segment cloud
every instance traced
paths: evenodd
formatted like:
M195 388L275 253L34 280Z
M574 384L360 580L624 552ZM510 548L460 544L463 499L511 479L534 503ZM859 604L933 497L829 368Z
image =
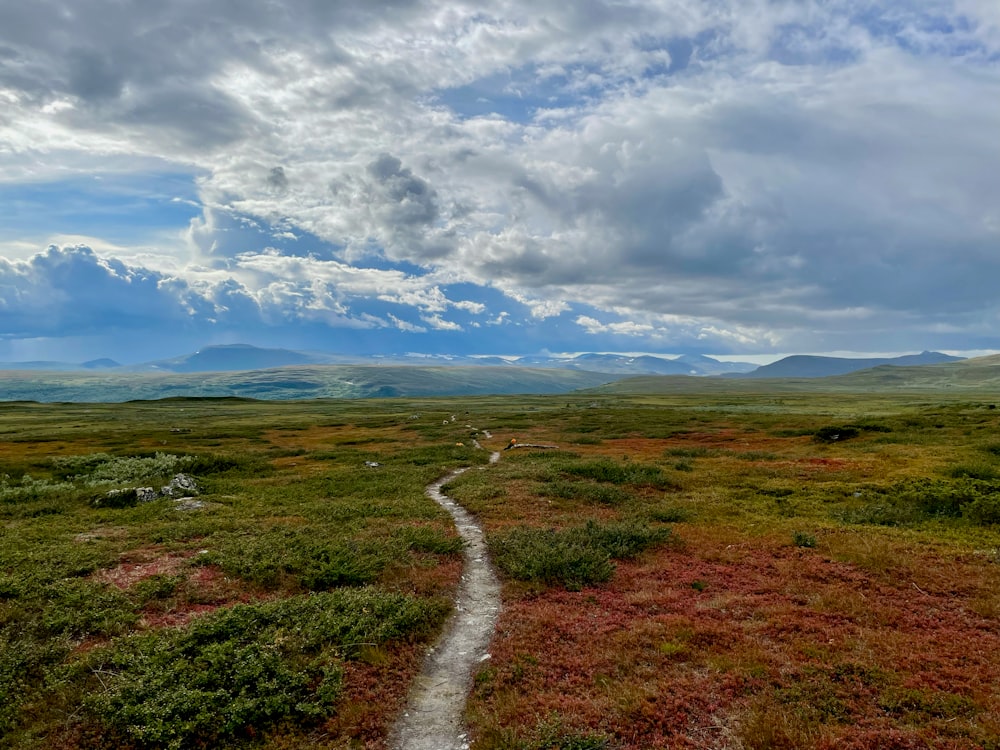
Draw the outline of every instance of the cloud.
M77 188L35 194L0 240L23 257L28 241L75 234L102 240L100 257L63 252L115 300L131 300L143 319L215 328L237 319L426 335L538 325L538 335L606 336L664 347L791 348L899 349L940 346L964 335L978 347L990 346L1000 237L1000 104L1000 12L986 0L902 0L898 2L585 2L491 0L481 3L290 0L278 5L238 6L222 0L118 3L112 19L98 0L49 0L0 7L0 184L22 200L39 184ZM189 187L170 220L186 233L191 259L153 257L154 235L141 236L129 213L152 227L152 209L116 190L101 195L120 210L96 215L93 175L184 175ZM64 325L97 329L111 319L80 290L51 288L58 270L31 258L26 266L4 265L7 307L40 310L54 333L62 325L55 300L81 295L92 322ZM480 296L448 294L444 286L461 281ZM131 246L129 262L109 249ZM23 315L9 331L33 328ZM142 288L146 302L127 296Z
M213 316L216 310L208 298L193 291L183 282L146 269L131 267L117 260L98 257L90 248L80 246L62 249L51 247L27 261L0 261L0 330L7 337L29 337L60 335L75 335L113 330L147 328L150 324L183 326Z
M635 323L630 321L605 323L591 317L582 315L577 317L575 322L586 330L589 334L610 333L620 335L631 335L652 333L655 329L651 325Z

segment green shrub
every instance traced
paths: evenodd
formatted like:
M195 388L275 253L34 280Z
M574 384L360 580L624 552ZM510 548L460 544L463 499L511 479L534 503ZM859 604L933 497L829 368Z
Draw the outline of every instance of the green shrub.
M687 522L691 516L691 512L685 508L673 506L656 509L650 512L649 516L653 521L665 523Z
M949 476L955 478L967 478L990 481L1000 477L1000 472L993 464L984 462L958 464L951 467L948 471Z
M156 574L135 583L130 589L129 593L136 601L140 607L152 601L168 599L174 595L184 580L184 576L176 575Z
M191 457L158 452L151 456L111 456L105 453L53 458L52 462L58 475L68 479L78 480L90 485L108 485L146 482L153 479L167 477L185 469L193 462Z
M26 473L16 483L7 476L0 477L0 502L7 503L24 503L44 499L60 493L73 492L77 489L72 483L58 481L54 482L47 479L36 479Z
M711 450L705 447L700 446L689 448L673 448L667 449L664 453L667 457L686 458L694 458L718 455L719 451L715 450Z
M491 542L494 558L499 568L512 578L549 585L562 585L570 591L609 580L615 571L611 558L623 559L633 557L652 546L666 541L670 536L670 529L654 529L636 522L601 525L590 520L585 526L563 530L519 528Z
M394 535L408 549L418 552L441 554L452 554L461 552L463 545L461 537L445 535L440 529L424 526L402 526Z
M822 427L814 433L814 438L820 442L842 442L859 436L859 429L854 426L844 426L830 426Z
M355 655L363 645L377 645L392 639L423 637L440 625L447 613L447 604L368 589L305 596L257 605L241 605L198 620L187 629L125 638L91 655L75 671L96 681L85 706L119 744L173 748L214 746L254 734L284 720L307 726L333 713L342 687L342 661Z
M946 692L905 688L892 688L879 695L878 706L891 715L914 718L916 716L950 719L973 716L979 712L972 700L964 696Z
M251 473L257 476L266 475L272 473L272 467L263 457L252 454L224 455L216 454L201 454L187 457L189 461L185 466L184 472L200 477L216 474L235 472L247 474Z
M46 672L65 657L68 648L64 640L41 638L39 634L25 632L22 622L7 622L0 629L0 739L17 725L19 710L46 682Z
M927 479L907 480L888 487L868 490L874 494L874 500L859 508L839 513L840 520L850 523L867 523L890 526L901 526L914 524L936 518L963 518L975 524L984 525L1000 523L1000 482L961 477L953 480Z
M124 633L139 620L133 603L124 593L111 586L95 583L81 579L71 578L56 581L46 586L42 593L45 603L40 620L44 629L50 634L76 637L90 635L110 636Z
M571 464L565 464L559 467L561 471L567 474L595 481L613 484L628 484L666 489L675 486L663 474L661 468L657 466L628 462L618 463L607 459Z
M793 533L793 543L796 547L809 548L815 548L817 545L817 540L815 535L805 532L797 531Z
M586 586L608 581L614 573L614 567L607 552L597 547L587 545L559 531L523 528L515 530L495 541L492 547L495 562L501 570L514 579L551 585L561 585L570 590L578 590Z
M962 506L962 515L973 523L980 526L993 525L1000 525L1000 494L994 493L987 495L982 495Z
M355 540L330 539L314 528L278 530L251 535L235 535L222 540L217 550L206 556L204 562L216 562L227 573L269 588L277 587L292 581L309 590L324 590L342 586L357 586L373 582L386 567L402 554L402 545L393 545L390 540L363 545Z
M548 721L541 723L537 729L537 739L525 746L531 750L608 750L611 746L609 739L601 735L586 732L582 732L565 727L563 722L560 718L556 717Z
M655 528L637 521L629 521L617 523L601 524L589 520L586 525L566 532L581 539L583 543L601 548L614 559L632 559L649 548L669 541L672 536L672 530L662 527Z
M612 506L624 504L633 498L632 494L616 486L597 485L584 482L575 482L558 479L551 482L546 482L541 485L539 492L542 496L555 497Z

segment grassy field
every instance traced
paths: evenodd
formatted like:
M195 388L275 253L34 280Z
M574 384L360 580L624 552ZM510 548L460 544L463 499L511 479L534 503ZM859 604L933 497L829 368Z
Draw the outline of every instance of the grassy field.
M183 399L119 404L0 403L0 748L380 747L428 644L443 624L461 569L460 545L446 515L424 493L424 486L456 466L474 466L445 489L480 517L504 583L504 605L491 654L476 678L467 714L477 748L1000 748L1000 412L990 400L944 394L750 393L712 393L269 402ZM161 488L179 473L194 477L199 489L141 502L137 487ZM508 450L494 467L471 440L499 450L512 438L559 448Z

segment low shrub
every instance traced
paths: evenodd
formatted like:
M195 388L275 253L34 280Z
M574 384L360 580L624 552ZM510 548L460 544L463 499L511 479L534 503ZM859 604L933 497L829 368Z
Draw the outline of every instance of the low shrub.
M721 452L717 450L711 450L705 447L697 446L698 447L684 448L679 447L666 449L664 456L680 458L696 458L717 455Z
M447 604L369 589L312 595L254 605L240 605L199 620L186 629L130 637L89 655L74 673L95 683L84 705L116 743L172 748L215 746L253 735L279 722L289 721L306 726L334 713L342 685L343 661L357 655L362 646L378 645L389 640L423 637L440 625L449 610Z
M815 535L801 531L794 532L792 537L793 543L796 547L807 548L815 548L817 545L817 540Z
M192 457L157 452L152 456L114 456L104 453L100 453L78 456L56 457L52 461L56 474L62 478L79 481L89 485L109 485L145 482L155 478L164 478L183 470L187 470L193 461Z
M77 488L72 483L61 481L53 481L41 478L37 479L25 473L19 480L15 481L5 475L0 478L0 503L25 503L50 498L55 495L68 493L74 494Z
M633 557L645 550L670 538L671 532L669 528L655 528L635 522L628 522L603 525L590 521L584 526L562 530L527 528L515 529L504 536L491 541L491 547L497 566L513 579L549 585L561 585L571 591L610 580L614 572L613 558L623 559Z
M453 554L461 552L463 545L462 539L457 536L448 536L439 529L426 526L402 526L394 535L407 549L417 552L440 554Z
M124 593L113 587L76 578L57 580L45 587L41 593L44 600L40 621L45 631L50 635L78 637L87 636L111 636L127 632L139 619L132 601Z
M967 478L990 481L1000 477L1000 472L994 464L985 462L968 463L958 464L949 468L948 475L953 478Z
M851 426L826 426L821 428L814 433L814 439L820 442L842 442L857 437L860 432L858 428Z
M674 506L669 506L656 509L650 512L649 516L653 521L665 523L670 523L685 522L691 519L691 512L685 508Z
M664 476L660 467L651 465L629 462L616 462L607 459L570 464L565 464L559 467L563 473L595 481L621 485L626 484L664 488L672 487L672 483Z
M579 590L585 586L604 582L610 579L614 572L614 567L607 552L597 547L584 544L559 531L523 528L512 531L491 545L495 562L502 571L514 579L550 585L561 585L570 590Z
M632 494L617 486L611 486L569 481L558 479L554 481L541 484L539 494L543 496L577 500L583 502L614 506L624 504L633 498Z
M402 551L402 546L386 540L381 544L374 543L363 545L354 540L328 539L313 528L277 530L253 535L236 535L224 537L216 550L205 556L202 562L216 562L226 573L269 588L276 588L293 582L306 589L316 591L345 586L358 586L374 582L379 575Z
M874 494L873 500L860 508L840 512L836 515L843 521L850 523L866 523L890 526L910 525L937 518L962 518L976 525L987 525L1000 523L1000 482L963 477L951 480L929 479L907 480L888 487L868 490Z
M892 688L879 695L878 704L888 714L913 718L917 716L950 719L975 716L978 712L975 703L967 697L953 693L909 688Z

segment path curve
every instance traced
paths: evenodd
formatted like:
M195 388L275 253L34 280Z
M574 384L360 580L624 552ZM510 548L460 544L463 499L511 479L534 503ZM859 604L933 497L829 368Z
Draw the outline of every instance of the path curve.
M412 690L406 708L390 734L390 747L394 750L467 750L470 746L462 716L476 666L490 657L488 650L500 609L500 582L489 561L483 531L471 514L441 491L443 486L468 469L463 467L428 486L425 492L453 517L459 534L464 542L464 568L456 599L455 611L447 623L444 633L429 653ZM491 464L499 460L500 454L494 451L489 459Z

